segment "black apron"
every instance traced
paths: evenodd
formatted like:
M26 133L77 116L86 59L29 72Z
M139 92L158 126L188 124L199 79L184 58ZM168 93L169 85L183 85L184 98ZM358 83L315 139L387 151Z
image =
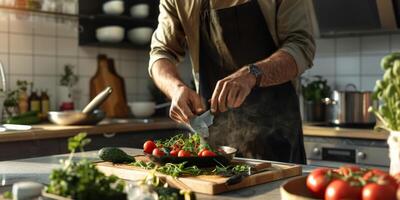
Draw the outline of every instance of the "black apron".
M239 151L239 156L285 162L300 163L306 163L302 130L302 125L299 108L298 97L291 81L280 85L253 89L240 108L231 109L226 112L216 115L214 123L210 128L209 142L214 145L226 145L236 147ZM206 99L210 99L217 82L245 65L267 58L277 50L262 13L257 0L253 0L240 5L215 11L221 28L224 42L229 50L237 68L232 70L224 64L224 59L217 51L210 34L210 11L209 0L205 0L201 16L200 35L200 65L199 69L200 95Z

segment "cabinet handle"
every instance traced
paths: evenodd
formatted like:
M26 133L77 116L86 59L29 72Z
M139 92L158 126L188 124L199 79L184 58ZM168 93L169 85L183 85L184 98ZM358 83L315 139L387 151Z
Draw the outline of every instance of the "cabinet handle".
M116 135L115 131L114 133L103 133L103 136L107 138L111 138L115 136Z

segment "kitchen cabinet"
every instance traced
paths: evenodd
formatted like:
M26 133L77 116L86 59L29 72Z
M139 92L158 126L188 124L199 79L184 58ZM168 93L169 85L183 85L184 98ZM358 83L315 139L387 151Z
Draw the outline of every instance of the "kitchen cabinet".
M108 15L103 13L102 8L103 3L107 0L86 0L84 1L79 1L79 46L97 46L104 47L127 48L149 48L149 44L135 44L129 41L126 36L128 31L133 28L138 27L150 27L155 28L157 24L158 8L159 1L157 0L150 1L144 0L137 0L133 1L129 0L124 0L125 7L123 15ZM105 43L99 42L96 38L96 30L98 27L109 26L113 25L122 26L125 30L125 36L122 42L116 43ZM148 4L150 8L149 17L141 19L131 18L129 9L130 11L131 6L142 3Z

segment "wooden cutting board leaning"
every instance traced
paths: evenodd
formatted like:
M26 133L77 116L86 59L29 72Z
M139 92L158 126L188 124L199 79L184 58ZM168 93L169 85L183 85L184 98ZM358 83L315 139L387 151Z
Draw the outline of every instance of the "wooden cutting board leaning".
M199 193L214 195L225 192L239 189L261 184L281 179L301 175L303 169L298 165L269 163L271 162L253 160L249 161L245 159L235 159L231 162L239 164L248 164L257 170L250 175L245 177L238 183L231 185L226 184L230 177L225 177L214 175L210 175L190 176L174 178L174 177L156 172L156 175L173 187L181 189L187 189ZM97 162L97 168L107 175L115 175L120 178L126 180L135 181L143 179L152 170L147 170L137 167L125 164L113 164L109 162ZM134 157L138 160L149 161L146 157L142 156Z
M128 117L129 113L129 109L127 105L126 93L125 88L125 84L123 78L116 73L112 59L108 59L106 55L98 55L98 68L96 74L91 78L90 83L90 97L93 98L98 93L108 86L112 87L113 92L103 104L101 107L106 113L107 117L114 118L123 118Z

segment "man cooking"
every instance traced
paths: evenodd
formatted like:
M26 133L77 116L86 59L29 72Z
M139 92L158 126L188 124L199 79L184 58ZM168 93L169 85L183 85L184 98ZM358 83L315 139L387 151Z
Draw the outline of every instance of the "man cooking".
M315 51L315 44L312 34L312 28L306 0L160 0L159 24L152 38L149 68L149 72L156 84L172 101L170 117L179 123L188 123L191 118L204 112L209 108L215 116L214 123L210 128L209 142L214 145L227 145L239 148L240 156L286 162L305 163L302 128L298 99L293 82L307 69L311 66ZM185 85L177 72L176 66L184 58L186 50L190 53L197 92Z

